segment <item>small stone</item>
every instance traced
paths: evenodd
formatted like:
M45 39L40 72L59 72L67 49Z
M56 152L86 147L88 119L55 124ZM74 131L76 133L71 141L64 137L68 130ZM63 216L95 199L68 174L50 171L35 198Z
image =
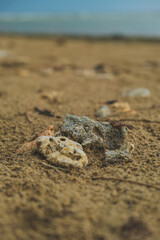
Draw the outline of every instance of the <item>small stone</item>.
M52 92L44 92L41 94L42 98L48 99L50 102L55 103L60 103L61 102L61 98L62 94L60 92L54 91L50 91Z
M119 101L117 100L108 100L110 101L106 101L105 103L111 105L112 105L117 102Z
M95 76L95 71L91 69L76 69L76 71L77 75L81 75L85 77L91 77Z
M108 107L105 105L103 105L99 107L96 113L96 117L103 118L108 117L110 115L110 111Z
M100 73L106 73L106 65L103 63L99 63L101 64L98 64L95 66L94 67L95 72Z
M53 73L53 69L51 68L44 68L41 70L41 74L45 76L51 76Z
M137 88L128 90L124 89L122 92L122 96L124 97L128 97L126 96L131 97L139 97L137 96L142 97L146 97L150 96L150 90L146 88Z
M108 149L105 153L105 158L103 164L104 162L104 166L105 166L109 163L113 163L112 164L123 161L127 162L130 161L130 155L134 148L134 145L132 143L128 143L128 144L122 146L120 149L108 151Z
M5 58L9 56L10 55L9 51L5 50L0 50L0 58Z
M75 167L80 168L84 167L88 164L88 160L86 155L83 151L83 150L82 146L78 143L71 140L65 137L56 137L42 136L37 139L37 149L49 162L51 164L62 167Z
M129 129L125 126L113 126L108 122L103 122L103 123L96 121L92 120L85 116L79 117L73 115L67 114L64 120L60 130L57 134L57 136L64 136L69 138L79 143L84 147L92 149L102 150L106 149L111 150L119 149L123 144L126 135Z
M117 102L112 105L112 106L121 110L121 112L127 112L131 110L130 105L126 102Z

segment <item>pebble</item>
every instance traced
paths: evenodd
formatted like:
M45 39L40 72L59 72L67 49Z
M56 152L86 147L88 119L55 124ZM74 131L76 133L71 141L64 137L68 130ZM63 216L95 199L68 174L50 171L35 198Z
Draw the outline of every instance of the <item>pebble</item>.
M110 111L108 107L105 105L103 105L99 107L96 113L96 117L103 118L108 117L110 115Z
M103 63L99 63L101 64L98 64L95 66L94 67L95 72L100 73L106 73L106 65Z
M42 136L37 139L37 150L45 157L46 157L50 164L52 164L56 166L65 167L70 168L68 167L73 167L80 168L84 167L88 164L88 160L86 155L83 151L83 150L82 146L78 143L71 140L65 137L58 137Z
M110 101L106 101L105 103L111 105L119 101L117 100L108 100Z
M93 70L95 71L96 76L98 79L102 79L113 80L114 78L113 74L109 71L109 68L108 70L106 64L102 63L99 63L101 64L96 64L98 65L94 66Z
M41 71L42 75L47 76L51 76L53 73L53 69L51 68L43 68Z
M50 102L55 103L60 103L61 101L62 94L60 92L54 91L50 91L52 92L44 92L41 94L42 98L48 99Z
M95 71L91 69L76 69L76 71L77 75L81 75L85 77L93 77L95 75Z
M118 149L116 150L112 150L108 151L108 149L105 153L105 157L103 161L103 165L105 166L109 163L113 164L116 163L123 161L128 162L130 161L130 157L132 150L133 152L134 146L132 143L128 143L127 145L123 145L118 151Z
M108 122L103 122L103 123L96 121L92 120L89 118L85 116L79 117L73 115L67 114L63 122L60 130L57 134L57 136L66 136L79 143L84 147L87 148L100 150L105 149L111 150L114 149L118 149L122 146L125 139L125 137L129 129L125 126L112 127L112 125Z
M115 102L112 106L121 110L121 112L126 112L131 111L131 109L129 103L125 102Z
M76 69L75 71L77 75L81 75L85 77L96 77L98 79L104 79L113 80L114 78L114 76L110 73L103 72L97 71L93 69Z
M150 90L146 88L137 88L128 90L124 89L122 92L122 96L124 97L128 97L126 96L131 97L139 97L137 96L142 97L146 97L150 96Z
M10 55L9 51L5 50L0 50L0 58L4 58L9 56Z

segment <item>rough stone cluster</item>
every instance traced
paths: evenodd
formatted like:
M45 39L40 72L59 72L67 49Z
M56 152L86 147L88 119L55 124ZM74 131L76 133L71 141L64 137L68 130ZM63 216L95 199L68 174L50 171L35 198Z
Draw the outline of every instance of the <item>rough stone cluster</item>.
M40 153L47 158L49 162L55 165L65 167L77 167L81 168L86 166L88 164L88 160L86 155L83 149L86 150L88 149L92 151L101 151L104 155L103 165L105 166L109 163L113 163L123 161L129 161L131 153L134 147L134 145L130 143L125 144L125 139L128 132L128 127L121 125L117 126L113 126L110 122L100 122L92 120L85 116L80 117L68 114L67 114L63 122L60 130L53 136L42 136L37 139L37 148Z

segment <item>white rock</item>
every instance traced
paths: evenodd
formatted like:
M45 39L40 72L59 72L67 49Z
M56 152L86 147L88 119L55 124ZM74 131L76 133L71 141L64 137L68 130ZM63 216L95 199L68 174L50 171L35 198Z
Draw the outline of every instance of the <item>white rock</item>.
M124 89L122 92L122 96L124 97L128 96L129 97L138 97L136 96L145 97L150 96L150 90L146 88L137 88L128 90Z
M108 117L110 115L110 111L108 107L105 105L103 105L99 107L96 113L96 117L105 118L103 117Z
M40 153L45 157L46 157L49 162L54 165L64 167L75 167L80 168L84 167L88 164L88 160L86 155L83 151L83 150L82 146L78 143L71 140L65 137L42 136L37 139L37 148Z

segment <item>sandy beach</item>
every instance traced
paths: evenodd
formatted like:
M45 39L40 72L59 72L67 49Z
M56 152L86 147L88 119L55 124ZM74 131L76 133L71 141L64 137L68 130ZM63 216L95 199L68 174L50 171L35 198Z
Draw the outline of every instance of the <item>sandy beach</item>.
M9 36L1 35L0 40L0 147L1 151L0 158L0 204L1 208L0 227L0 235L2 240L51 240L55 239L64 240L134 240L149 239L158 240L160 235L160 155L160 105L159 101L160 93L160 43L149 41L81 39L75 38ZM95 115L98 108L104 104L108 105L111 113L108 120L117 121L130 126L128 140L133 143L135 147L130 161L110 164L104 167L102 163L102 155L98 152L87 153L89 164L83 169L57 170L41 163L46 161L41 156L31 149L17 153L18 149L26 142L33 140L48 126L53 125L55 132L59 130L65 116L68 113L78 116L86 116L94 120L99 120ZM150 91L150 95L146 97L122 97L122 91L127 88L146 88ZM130 111L125 111L119 107L115 108L109 101L113 101L129 103ZM52 92L56 93L53 102L48 95Z

